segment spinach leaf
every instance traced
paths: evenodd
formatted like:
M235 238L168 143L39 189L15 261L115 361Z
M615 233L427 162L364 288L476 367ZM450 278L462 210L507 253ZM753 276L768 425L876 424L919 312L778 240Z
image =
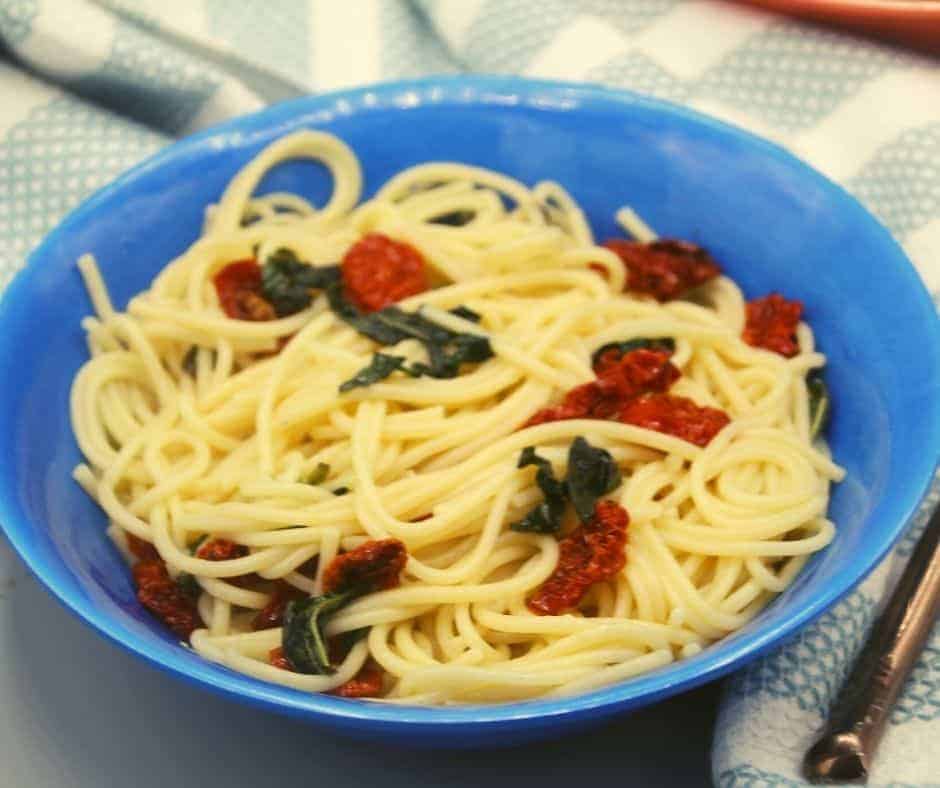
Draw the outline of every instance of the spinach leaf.
M458 376L459 368L463 363L477 363L487 360L493 355L489 340L485 337L469 334L454 334L452 338L440 344L426 341L425 346L429 359L429 363L415 362L407 371L415 377L423 375L436 378L452 378Z
M480 335L456 332L431 321L419 312L409 313L393 305L369 315L357 314L351 317L341 316L363 333L381 344L392 345L407 339L415 339L423 345L428 355L428 361L405 365L403 358L377 353L371 364L341 386L340 391L347 391L358 386L365 386L384 378L396 370L400 370L414 377L425 376L443 379L457 377L461 364L482 362L492 357L493 353L488 338ZM476 314L468 310L462 316Z
M330 593L302 600L293 600L288 604L284 614L282 637L282 648L285 655L294 671L307 674L331 674L336 670L330 661L325 638L322 629L328 618L355 596L351 591Z
M625 355L633 350L642 349L660 350L670 352L674 352L675 348L675 341L669 337L661 338L636 338L620 342L607 343L596 350L592 356L592 365L596 365L600 359L607 351L614 350L618 350L621 356Z
M428 220L431 223L459 227L467 224L475 218L476 214L474 211L466 210L457 210L436 216Z
M580 520L584 523L592 517L597 500L618 487L621 481L621 473L609 451L591 446L585 438L578 436L569 449L567 474L565 483L568 495Z
M831 396L820 369L814 369L807 375L806 382L809 400L810 432L811 439L815 439L824 430L828 423L831 411Z
M535 453L534 447L525 447L516 466L520 468L530 465L537 466L536 481L545 499L520 520L509 525L512 530L523 532L556 533L560 531L567 500L571 501L580 520L584 523L593 516L595 505L598 499L615 489L621 483L621 473L612 456L605 450L591 446L587 440L578 436L569 449L567 474L564 482L557 480L550 462Z
M278 317L291 315L309 306L312 299L311 289L325 289L339 280L339 266L315 267L299 260L291 250L282 248L277 250L267 259L262 267L262 294L273 306Z
M481 319L481 315L473 310L463 305L461 305L449 310L450 313L465 320L475 323L480 323Z
M519 532L556 533L560 530L565 509L567 492L566 485L555 477L551 462L535 454L535 447L525 447L516 466L521 468L531 465L537 466L536 481L544 496L544 501L535 507L520 520L510 525L511 529Z
M398 370L405 370L405 357L379 353L375 353L369 365L360 370L351 378L340 385L339 392L344 393L358 387L365 387L389 377L392 373Z
M303 483L310 485L318 485L325 481L330 471L330 464L319 462L315 468L308 474L306 478L302 479Z
M453 331L437 324L417 312L407 312L394 305L373 313L363 313L344 295L340 266L314 267L300 261L289 249L279 249L267 259L262 268L262 292L279 317L293 314L310 305L313 290L321 289L325 292L329 306L335 314L362 334L382 345L392 346L406 339L414 339L423 344L428 354L428 361L407 366L403 358L377 353L370 365L340 387L342 392L382 380L398 369L412 376L428 376L438 378L451 378L457 376L461 364L482 362L493 356L492 349L486 337ZM451 313L477 323L481 316L465 307L456 307Z
M187 572L180 572L176 578L176 582L178 586L185 595L192 599L196 599L200 596L202 589L195 576Z
M195 576L190 573L183 571L178 574L176 578L176 583L186 595L193 599L197 599L201 593L202 589ZM201 534L188 548L189 554L195 556L199 549L208 539L208 534Z

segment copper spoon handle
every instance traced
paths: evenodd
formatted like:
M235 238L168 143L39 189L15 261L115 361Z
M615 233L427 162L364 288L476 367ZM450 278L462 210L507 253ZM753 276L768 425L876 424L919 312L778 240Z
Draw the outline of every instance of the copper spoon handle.
M911 557L886 607L876 622L831 710L825 733L807 753L803 764L805 777L812 782L842 783L866 781L891 709L930 634L940 608L940 508L934 512Z

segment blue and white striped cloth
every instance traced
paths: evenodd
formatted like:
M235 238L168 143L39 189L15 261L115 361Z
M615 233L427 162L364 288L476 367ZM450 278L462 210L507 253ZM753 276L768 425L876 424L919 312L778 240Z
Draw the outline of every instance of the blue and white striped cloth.
M716 0L274 0L262 3L213 0L0 0L0 36L9 54L0 63L0 287L4 286L42 236L87 194L176 137L293 94L436 73L486 72L602 82L666 98L711 113L783 144L857 195L901 241L932 292L940 295L940 66L927 58ZM800 761L886 593L940 494L936 488L902 545L860 589L785 647L733 677L724 694L713 751L714 782L721 786L797 786ZM940 785L940 632L936 632L895 710L870 785Z

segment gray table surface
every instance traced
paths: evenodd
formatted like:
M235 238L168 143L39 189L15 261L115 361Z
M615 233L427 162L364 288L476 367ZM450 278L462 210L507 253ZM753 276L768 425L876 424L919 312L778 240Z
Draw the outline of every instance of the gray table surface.
M267 786L275 784L315 786L449 786L577 788L588 770L593 784L600 778L614 786L710 786L709 749L717 700L717 685L709 686L624 717L595 730L545 743L481 752L401 751L327 735L298 721L263 712L190 687L150 667L97 635L60 606L30 575L0 535L0 784L8 788L52 788L130 786L137 788L189 788L193 786Z

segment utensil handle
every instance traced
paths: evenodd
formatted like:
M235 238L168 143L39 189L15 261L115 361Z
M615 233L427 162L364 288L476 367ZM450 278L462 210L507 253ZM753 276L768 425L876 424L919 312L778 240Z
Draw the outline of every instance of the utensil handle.
M804 775L810 782L865 782L891 709L925 644L940 609L940 507L932 516L913 553L885 609L875 624L830 712L826 732L807 753L804 763Z

